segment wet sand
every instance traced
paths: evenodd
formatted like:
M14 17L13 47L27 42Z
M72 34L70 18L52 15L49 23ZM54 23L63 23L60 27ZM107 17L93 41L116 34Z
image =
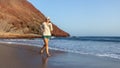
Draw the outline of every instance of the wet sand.
M52 55L51 57L46 57L46 55L45 54L41 55L39 54L39 50L40 48L38 47L25 45L15 44L10 44L0 43L0 68L120 68L120 60L104 57L100 57L89 55L84 55L72 53L64 52L60 51L50 50L50 51Z

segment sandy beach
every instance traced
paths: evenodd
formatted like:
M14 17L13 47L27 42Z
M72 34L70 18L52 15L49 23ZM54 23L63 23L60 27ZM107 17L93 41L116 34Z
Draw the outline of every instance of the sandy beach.
M41 55L38 53L40 48L39 47L24 45L16 44L12 44L0 43L0 68L120 68L120 60L109 58L104 57L100 57L89 55L84 55L73 53L64 52L60 51L50 50L50 51L52 55L51 57L46 57L46 55Z

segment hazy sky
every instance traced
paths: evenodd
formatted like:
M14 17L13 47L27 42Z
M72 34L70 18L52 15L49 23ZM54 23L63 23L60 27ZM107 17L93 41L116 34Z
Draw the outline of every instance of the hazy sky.
M59 27L72 35L83 36L120 36L120 0L27 0L29 1L39 10L45 15L50 17L53 23L57 25Z

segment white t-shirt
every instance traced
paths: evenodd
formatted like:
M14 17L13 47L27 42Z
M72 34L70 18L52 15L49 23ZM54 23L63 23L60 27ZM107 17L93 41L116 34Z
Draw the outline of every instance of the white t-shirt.
M42 28L43 36L51 36L51 31L53 31L53 28L51 23L48 23L48 24L45 22L42 23Z

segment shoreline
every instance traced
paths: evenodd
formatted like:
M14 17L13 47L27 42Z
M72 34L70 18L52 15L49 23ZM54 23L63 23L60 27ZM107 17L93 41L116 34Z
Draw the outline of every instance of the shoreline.
M0 39L28 39L37 38L41 38L42 36L41 35L33 34L23 34L11 33L1 33L0 31Z
M46 55L45 54L41 55L38 53L40 48L40 47L24 45L18 44L14 44L0 43L0 56L1 54L0 61L1 59L0 64L0 68L69 68L67 67L72 68L119 68L120 66L120 60L109 58L104 57L100 57L89 55L84 55L73 53L65 52L61 51L51 50L50 51L52 55L51 57L46 57Z

